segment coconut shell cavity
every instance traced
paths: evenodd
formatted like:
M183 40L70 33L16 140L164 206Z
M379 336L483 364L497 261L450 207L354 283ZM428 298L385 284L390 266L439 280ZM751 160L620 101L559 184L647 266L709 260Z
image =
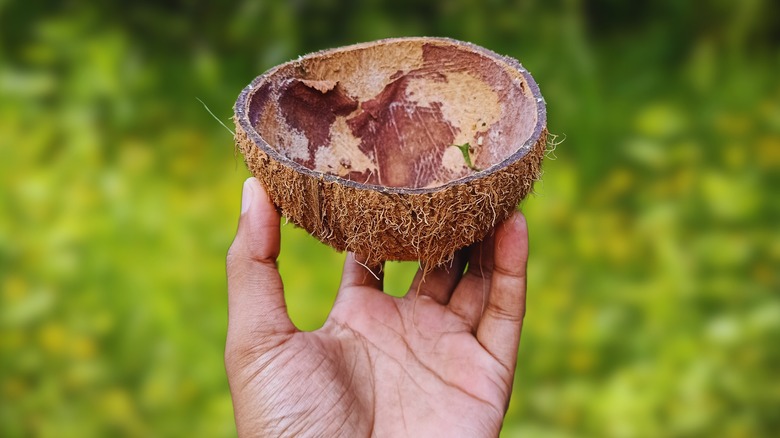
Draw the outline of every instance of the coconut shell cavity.
M403 38L376 41L314 53L275 67L257 78L241 92L235 106L236 141L251 172L263 183L273 202L285 217L334 249L354 251L371 266L385 260L419 260L423 266L437 266L450 260L456 250L483 239L493 227L507 218L538 180L547 137L545 103L531 75L515 60L471 44L443 38Z

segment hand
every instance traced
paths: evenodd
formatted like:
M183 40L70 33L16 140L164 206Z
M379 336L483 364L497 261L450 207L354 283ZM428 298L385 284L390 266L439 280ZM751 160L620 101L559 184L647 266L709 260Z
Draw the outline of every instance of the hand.
M323 328L310 333L297 330L288 317L276 260L280 250L280 217L259 182L252 177L245 183L237 235L227 255L229 322L225 359L239 436L411 436L422 437L497 436L509 402L525 305L526 271L528 244L525 218L517 212L482 242L457 254L451 267L434 269L424 276L418 272L405 298L396 298L382 293L382 283L357 262L353 254L347 256L337 299Z

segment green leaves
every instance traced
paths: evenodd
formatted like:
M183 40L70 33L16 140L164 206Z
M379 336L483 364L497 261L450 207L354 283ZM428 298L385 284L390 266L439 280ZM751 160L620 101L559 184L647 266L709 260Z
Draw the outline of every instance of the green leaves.
M471 147L468 142L461 145L452 145L452 147L457 147L461 152L464 158L466 165L471 169L478 172L481 170L475 166L472 162L470 157Z

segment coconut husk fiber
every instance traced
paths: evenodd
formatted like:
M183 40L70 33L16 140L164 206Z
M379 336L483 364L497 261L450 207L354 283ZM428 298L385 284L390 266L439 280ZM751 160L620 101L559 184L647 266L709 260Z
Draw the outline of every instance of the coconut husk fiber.
M334 249L353 251L371 267L385 260L418 260L426 268L449 262L456 250L483 239L493 227L507 218L538 180L547 137L545 104L531 75L515 60L468 43L442 38L402 38L376 41L314 53L275 67L257 78L241 92L235 106L236 142L251 172L261 181L282 215Z

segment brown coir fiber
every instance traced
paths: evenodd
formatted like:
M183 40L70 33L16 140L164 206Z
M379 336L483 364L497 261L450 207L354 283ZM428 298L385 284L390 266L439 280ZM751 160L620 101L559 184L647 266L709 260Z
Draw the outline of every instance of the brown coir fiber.
M385 260L417 260L428 268L448 262L458 249L483 239L493 227L508 217L540 176L547 136L545 107L537 86L530 74L516 61L470 44L443 38L405 38L378 41L315 53L269 70L244 89L235 105L236 141L251 172L260 180L283 215L323 242L339 250L353 251L371 267ZM455 146L467 143L471 165Z

